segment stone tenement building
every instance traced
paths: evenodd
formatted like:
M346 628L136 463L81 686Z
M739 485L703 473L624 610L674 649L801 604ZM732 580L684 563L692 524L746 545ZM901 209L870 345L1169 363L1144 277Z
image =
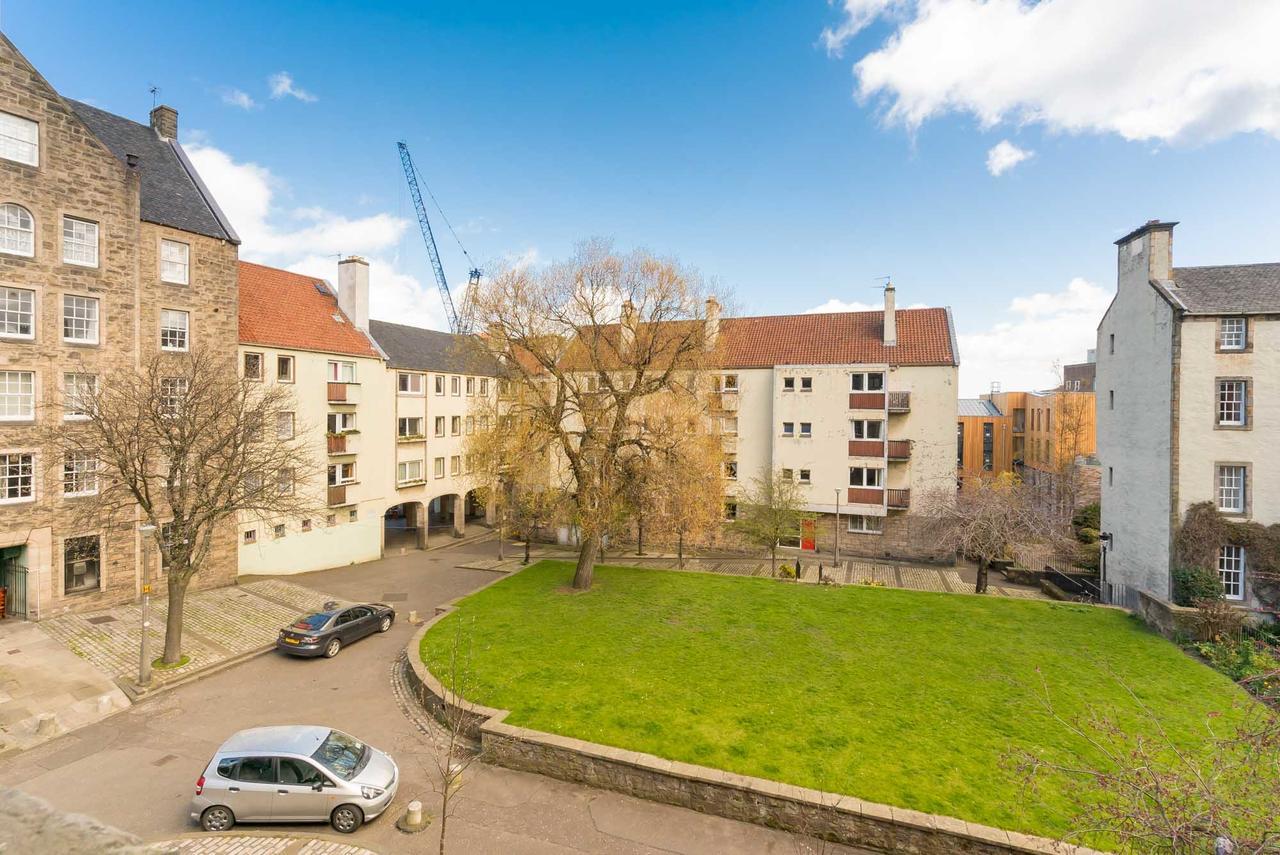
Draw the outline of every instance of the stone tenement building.
M931 493L956 489L954 455L959 355L949 308L896 309L894 286L887 286L883 311L721 319L711 312L708 321L723 342L724 360L717 387L722 434L725 438L728 520L737 517L737 500L750 480L772 471L801 485L807 509L820 515L784 545L826 552L833 550L839 511L840 554L933 560L944 557L919 530L916 511Z
M1273 525L1280 522L1280 356L1280 263L1174 268L1171 236L1175 223L1151 221L1118 240L1118 292L1098 327L1096 390L1103 533L1111 537L1104 564L1104 593L1110 601L1136 608L1140 591L1168 600L1172 594L1173 537L1189 506L1211 500L1227 519ZM1226 599L1245 607L1259 607L1252 581L1248 548L1225 542L1218 547L1216 566Z
M0 559L10 612L35 618L129 601L137 597L141 582L141 536L133 524L108 530L102 522L86 522L75 506L97 490L96 460L48 460L41 447L41 431L57 427L75 430L75 390L110 382L113 374L131 371L160 350L179 352L198 346L236 358L238 239L178 144L178 115L170 106L155 107L148 127L60 96L4 35L0 35ZM234 531L229 526L213 557L196 578L198 585L226 584L236 573Z

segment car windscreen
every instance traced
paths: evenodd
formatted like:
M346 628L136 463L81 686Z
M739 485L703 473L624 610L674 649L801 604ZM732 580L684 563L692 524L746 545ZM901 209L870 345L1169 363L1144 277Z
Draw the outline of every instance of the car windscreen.
M350 780L356 776L368 762L369 750L366 745L346 734L333 730L311 757L344 780Z
M301 630L316 631L321 629L328 623L332 616L331 613L317 613L301 617L293 623L291 628Z

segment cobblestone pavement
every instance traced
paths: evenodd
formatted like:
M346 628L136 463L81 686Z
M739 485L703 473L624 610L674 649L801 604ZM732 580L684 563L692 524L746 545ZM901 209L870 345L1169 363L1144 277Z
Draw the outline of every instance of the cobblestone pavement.
M181 668L153 671L153 684L162 685L272 644L280 628L305 612L314 610L335 597L283 580L271 579L192 593L187 596L184 615L183 651L191 660ZM39 627L108 677L127 683L136 679L141 632L141 605L134 603L95 612L62 616L42 621ZM162 587L152 598L149 638L154 656L162 654L167 603Z
M227 834L199 834L160 842L160 847L174 847L182 855L378 855L374 851L332 839L287 835L246 835L231 833Z

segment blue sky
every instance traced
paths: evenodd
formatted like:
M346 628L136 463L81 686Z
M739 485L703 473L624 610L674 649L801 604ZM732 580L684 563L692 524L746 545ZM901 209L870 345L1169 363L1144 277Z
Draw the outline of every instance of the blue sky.
M241 256L332 277L336 253L360 252L375 260L374 316L439 324L442 316L397 160L395 141L407 139L425 177L476 260L563 257L582 238L598 236L676 256L732 291L744 314L791 313L829 303L876 303L878 277L893 275L901 304L951 305L961 337L962 394L974 394L996 379L1007 388L1048 385L1052 360L1079 356L1114 285L1114 238L1150 218L1176 219L1175 258L1179 265L1273 261L1280 210L1280 68L1260 36L1275 31L1274 4L1240 2L1237 14L1208 16L1209 2L1154 28L1132 15L1099 0L1052 0L1034 8L1009 0L940 0L925 8L907 0L726 3L362 3L251 3L129 4L3 0L2 29L62 93L145 122L152 84L180 111L181 137L246 240ZM465 280L466 263L440 226L436 233L452 280ZM996 176L988 166L989 152L1000 143L1021 160Z

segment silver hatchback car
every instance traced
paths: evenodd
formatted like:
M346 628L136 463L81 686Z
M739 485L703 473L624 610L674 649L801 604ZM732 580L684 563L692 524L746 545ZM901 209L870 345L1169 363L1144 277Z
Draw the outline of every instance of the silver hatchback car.
M329 822L336 831L349 834L384 811L395 797L399 779L398 767L388 755L340 731L326 727L297 725L252 728L235 733L219 748L197 781L190 815L207 831L225 831L238 822Z

